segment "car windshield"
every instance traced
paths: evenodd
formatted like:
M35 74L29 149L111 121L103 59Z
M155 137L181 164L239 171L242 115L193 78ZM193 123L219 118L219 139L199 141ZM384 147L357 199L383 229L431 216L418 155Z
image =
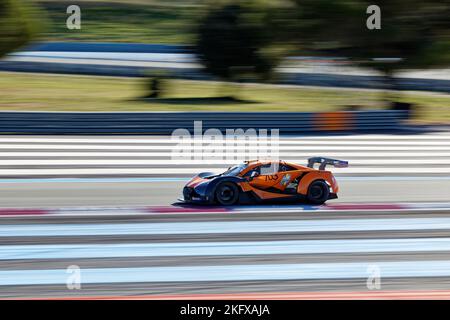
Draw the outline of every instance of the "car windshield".
M223 173L222 172L222 176L236 176L243 170L247 167L247 165L246 163L242 163L242 164L237 165L229 168L228 170Z

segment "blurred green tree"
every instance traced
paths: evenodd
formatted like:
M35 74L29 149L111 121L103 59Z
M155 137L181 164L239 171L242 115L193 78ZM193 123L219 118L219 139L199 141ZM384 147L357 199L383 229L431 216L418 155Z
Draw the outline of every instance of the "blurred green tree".
M238 82L247 80L252 81L266 81L272 77L274 68L279 62L284 53L283 47L276 45L276 39L270 13L269 5L262 1L233 1L219 5L215 4L198 23L196 46L196 52L208 73L224 81Z
M38 34L44 24L45 19L42 12L38 10L36 6L27 0L0 0L0 58L8 53L13 51L26 44Z
M359 0L336 1L332 0L293 0L297 8L287 13L289 24L295 26L289 34L291 41L297 42L298 47L317 54L330 53L334 55L347 57L356 65L372 68L382 72L385 76L387 88L395 89L395 73L401 69L422 69L434 67L446 66L450 64L450 1L424 0L379 0L375 3L371 1ZM365 12L372 3L378 5L381 10L381 28L370 30L366 25L366 21L370 15Z

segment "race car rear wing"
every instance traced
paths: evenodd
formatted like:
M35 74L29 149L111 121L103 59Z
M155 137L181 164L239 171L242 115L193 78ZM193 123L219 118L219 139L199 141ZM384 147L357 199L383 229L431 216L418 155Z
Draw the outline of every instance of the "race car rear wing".
M346 161L334 159L322 157L313 157L308 159L308 166L309 168L313 168L315 163L320 163L319 170L325 170L326 166L329 165L333 165L334 167L341 168L348 167L348 161Z

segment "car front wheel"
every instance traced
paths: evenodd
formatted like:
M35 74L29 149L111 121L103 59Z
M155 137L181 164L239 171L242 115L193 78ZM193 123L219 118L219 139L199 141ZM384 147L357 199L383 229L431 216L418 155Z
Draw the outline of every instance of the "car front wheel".
M237 185L233 183L229 182L221 182L217 187L215 192L215 196L218 203L222 205L232 205L237 203L239 196L239 191Z

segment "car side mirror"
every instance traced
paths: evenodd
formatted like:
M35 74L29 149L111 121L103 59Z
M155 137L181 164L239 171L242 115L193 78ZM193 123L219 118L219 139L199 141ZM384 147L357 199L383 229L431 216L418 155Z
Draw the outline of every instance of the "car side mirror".
M249 178L250 181L254 179L255 177L259 176L259 173L257 171L253 171L250 176L250 180Z

